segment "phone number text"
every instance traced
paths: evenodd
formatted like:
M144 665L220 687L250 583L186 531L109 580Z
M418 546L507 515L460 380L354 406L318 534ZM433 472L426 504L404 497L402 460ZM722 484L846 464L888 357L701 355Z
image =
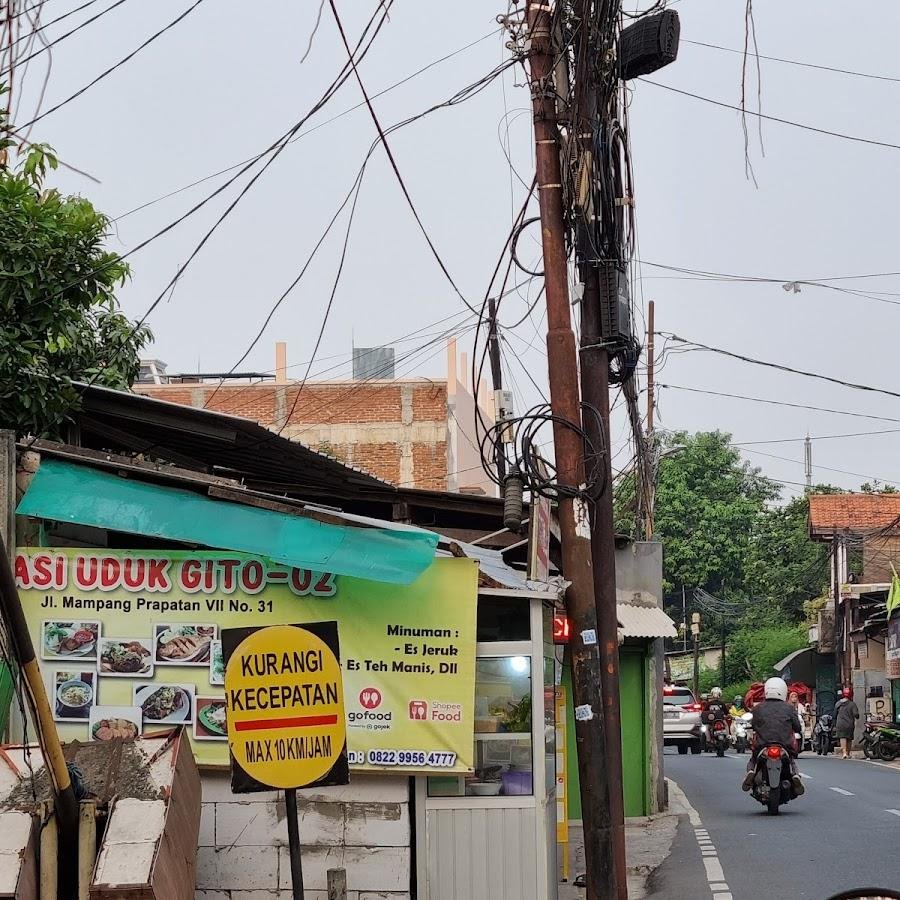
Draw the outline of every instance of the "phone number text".
M349 765L361 765L365 764L383 766L446 768L453 767L456 763L457 755L451 752L441 751L407 750L389 750L377 749L366 752L358 751L349 751L348 756Z

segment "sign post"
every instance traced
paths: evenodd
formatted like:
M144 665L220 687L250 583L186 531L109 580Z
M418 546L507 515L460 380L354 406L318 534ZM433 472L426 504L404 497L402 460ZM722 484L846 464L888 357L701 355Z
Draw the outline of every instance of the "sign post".
M234 794L282 789L285 795L294 900L303 900L303 882L296 794L297 788L347 784L349 780L344 702L336 621L222 630L222 644L225 667L226 718Z

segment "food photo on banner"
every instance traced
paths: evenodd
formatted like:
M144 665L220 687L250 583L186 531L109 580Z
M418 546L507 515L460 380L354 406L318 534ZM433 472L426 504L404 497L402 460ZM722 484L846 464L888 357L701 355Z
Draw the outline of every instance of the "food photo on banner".
M451 774L472 771L478 563L468 559L438 559L411 585L395 585L286 567L261 558L223 551L112 550L71 548L19 548L15 568L17 584L48 687L56 699L54 711L63 741L146 734L185 724L200 766L228 767L223 630L336 621L339 635L349 765L353 770ZM62 704L60 691L75 705ZM56 670L72 677L59 681Z

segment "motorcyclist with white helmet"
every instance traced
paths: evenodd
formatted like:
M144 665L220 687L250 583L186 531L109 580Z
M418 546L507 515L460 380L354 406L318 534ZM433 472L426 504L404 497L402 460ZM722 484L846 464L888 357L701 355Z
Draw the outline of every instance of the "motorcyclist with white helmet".
M781 677L773 677L766 681L764 687L764 700L754 706L752 711L753 719L754 744L747 768L747 773L742 783L742 790L750 791L754 783L757 757L760 751L770 744L778 744L788 750L791 760L791 768L792 780L796 795L804 794L804 787L796 769L796 734L802 734L803 728L795 708L787 703L788 689L786 682Z

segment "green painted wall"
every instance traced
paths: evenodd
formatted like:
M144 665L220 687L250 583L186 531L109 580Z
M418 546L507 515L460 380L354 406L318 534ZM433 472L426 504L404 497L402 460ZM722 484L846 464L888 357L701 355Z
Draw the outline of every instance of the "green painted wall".
M646 706L647 670L647 658L644 648L620 647L620 695L622 722L623 756L623 783L625 816L640 816L648 814L650 806L650 796L648 718ZM571 668L567 660L561 680L566 692L567 746L567 815L570 820L581 819L582 813L575 733L574 706L572 699Z

